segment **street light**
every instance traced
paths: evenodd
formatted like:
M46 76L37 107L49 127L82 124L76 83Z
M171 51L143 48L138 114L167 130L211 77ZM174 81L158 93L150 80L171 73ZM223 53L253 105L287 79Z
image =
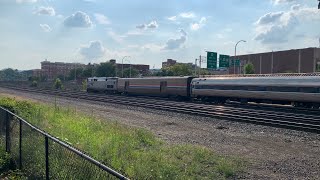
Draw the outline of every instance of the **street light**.
M247 42L245 40L241 40L237 42L235 46L235 54L234 59L235 57L234 62L234 75L235 73L235 69L236 65L235 67L236 62L235 64L236 56L237 45L241 42Z
M320 8L320 0L317 1L319 1L318 8L319 10Z
M124 56L122 59L122 79L123 77L123 60L127 57L131 57L129 56Z
M127 61L130 63L130 76L129 76L131 79L131 61L129 60L124 60Z

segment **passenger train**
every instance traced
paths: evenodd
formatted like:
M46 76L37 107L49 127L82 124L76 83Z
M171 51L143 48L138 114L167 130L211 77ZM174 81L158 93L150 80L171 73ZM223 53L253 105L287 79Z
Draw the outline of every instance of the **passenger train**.
M267 77L220 77L196 78L187 76L185 77L161 77L139 78L130 78L98 77L88 78L87 87L87 92L99 92L114 93L132 95L138 95L155 96L168 97L187 100L199 100L208 102L223 103L229 100L243 102L241 103L251 102L264 103L291 104L295 106L314 108L318 109L320 104L320 76L295 76L285 77L281 76Z

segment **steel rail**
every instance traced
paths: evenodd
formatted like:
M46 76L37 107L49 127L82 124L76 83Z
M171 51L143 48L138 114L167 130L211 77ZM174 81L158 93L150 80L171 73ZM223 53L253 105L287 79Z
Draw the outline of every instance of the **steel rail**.
M59 91L32 89L24 89L14 88L20 90L37 93L51 94L51 95L83 99L91 101L98 101L106 103L113 103L140 107L151 108L188 114L204 116L235 121L247 122L278 127L287 128L320 133L320 120L316 114L309 113L303 114L297 114L293 112L287 113L289 112L273 111L270 109L265 110L261 107L259 110L240 107L220 106L183 102L170 101L157 99L155 100L151 99L122 96L105 96L86 94L86 93Z

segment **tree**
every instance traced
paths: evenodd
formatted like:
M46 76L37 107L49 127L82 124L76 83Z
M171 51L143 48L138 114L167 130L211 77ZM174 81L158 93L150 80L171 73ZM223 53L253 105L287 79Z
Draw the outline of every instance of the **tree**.
M61 80L58 78L56 78L54 85L55 89L62 89L63 87Z
M106 63L100 63L100 66L99 64L96 70L95 75L95 76L102 77L115 77L116 75L115 71L116 72L115 68L116 69L114 64L109 62L104 62Z
M63 75L61 74L56 77L63 81L67 80L65 79L67 78Z
M245 74L254 74L255 73L254 70L254 65L251 63L249 63L245 65L244 68Z
M82 90L86 90L87 88L87 80L83 80L82 83Z
M83 68L79 68L75 69L72 69L69 74L68 76L68 80L74 80L76 78L77 79L83 77Z
M136 69L131 67L131 78L136 77L138 77L139 73L140 75L139 70ZM123 75L125 78L129 78L130 76L130 68L125 68L123 71ZM118 74L122 74L122 70L118 70Z
M320 72L320 64L317 64L316 67L316 72ZM319 1L319 3L320 3L320 2Z
M91 67L87 67L83 70L82 75L82 77L86 78L91 77L95 76L94 75L94 67L90 66Z
M170 75L175 76L188 76L192 75L193 71L191 66L187 64L176 64L172 66L170 66L167 70L167 75L170 76Z
M15 69L7 68L9 69L5 69L1 71L2 73L2 79L8 81L18 80L20 75L19 74L18 70L13 70Z
M34 79L31 85L31 87L37 87L38 86L38 82L35 80Z
M28 81L32 81L31 82L35 81L39 81L40 79L40 77L34 76L30 76L29 78L28 76Z

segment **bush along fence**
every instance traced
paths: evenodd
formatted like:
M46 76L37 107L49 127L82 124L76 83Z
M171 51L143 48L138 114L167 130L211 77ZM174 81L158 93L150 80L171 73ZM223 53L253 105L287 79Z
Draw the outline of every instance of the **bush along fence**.
M18 116L0 106L0 148L6 148L4 150L10 154L17 167L23 171L26 175L32 179L129 179L87 155L77 149L62 141L37 128Z

